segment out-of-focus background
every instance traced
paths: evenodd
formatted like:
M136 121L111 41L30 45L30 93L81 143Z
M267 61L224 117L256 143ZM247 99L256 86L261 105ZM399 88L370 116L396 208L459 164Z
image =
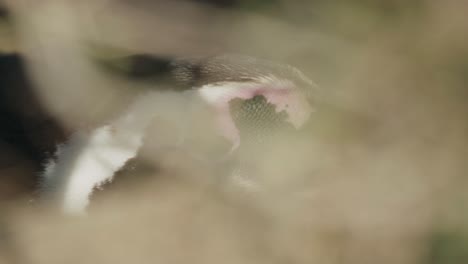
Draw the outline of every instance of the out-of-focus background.
M308 0L94 0L3 0L0 8L0 263L349 263L468 264L467 152L468 146L468 22L466 15L468 4L463 1L414 0L332 1ZM264 191L252 193L230 183L216 180L216 172L177 152L155 154L150 146L140 155L144 158L120 172L113 183L96 193L88 216L83 218L64 217L35 205L39 175L56 147L77 129L90 129L119 114L138 93L162 85L157 62L180 57L216 55L225 53L247 54L296 66L320 86L316 96L332 107L322 110L300 136L281 140L256 158L260 168L257 177ZM146 168L151 163L158 163L159 170ZM155 140L147 140L148 145L161 143ZM134 54L146 55L135 60Z

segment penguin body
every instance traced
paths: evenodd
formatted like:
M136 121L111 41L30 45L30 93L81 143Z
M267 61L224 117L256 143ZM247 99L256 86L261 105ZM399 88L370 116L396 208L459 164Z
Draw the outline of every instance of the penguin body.
M198 123L195 105L202 104L212 114L207 116L213 119L214 128L205 127L208 134L210 129L227 140L230 145L227 152L228 156L235 152L243 145L266 144L268 136L280 128L292 130L300 129L309 118L314 109L310 99L315 87L300 71L293 67L244 56L230 55L223 55L209 58L197 59L175 60L169 65L170 75L178 84L173 91L154 90L142 92L122 115L95 130L77 133L65 144L61 146L55 161L49 163L43 177L43 189L46 197L58 202L61 209L67 213L76 214L84 213L89 203L90 196L95 188L112 179L114 174L125 165L128 160L135 157L142 146L147 129L156 119L169 121L175 126L176 140L175 145L182 144L191 132L190 123Z

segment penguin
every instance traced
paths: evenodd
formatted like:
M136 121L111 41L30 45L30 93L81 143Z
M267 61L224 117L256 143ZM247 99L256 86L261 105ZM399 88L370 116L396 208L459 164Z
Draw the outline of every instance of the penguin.
M175 125L176 145L183 143L191 129L187 124L199 122L193 119L194 105L203 105L203 109L210 113L214 133L225 139L229 146L222 158L235 160L232 172L243 170L242 156L249 153L252 146L264 146L277 131L298 131L305 125L314 111L314 95L317 91L317 85L296 68L292 66L243 55L234 55L230 54L199 58L180 58L157 64L157 69L164 73L169 81L150 90L141 92L121 115L101 126L90 131L78 131L66 143L59 146L54 159L47 164L42 176L41 191L45 199L49 198L58 204L63 212L71 214L82 214L86 212L93 190L104 183L111 181L115 173L123 167L127 161L135 157L142 146L147 129L155 119L163 119Z

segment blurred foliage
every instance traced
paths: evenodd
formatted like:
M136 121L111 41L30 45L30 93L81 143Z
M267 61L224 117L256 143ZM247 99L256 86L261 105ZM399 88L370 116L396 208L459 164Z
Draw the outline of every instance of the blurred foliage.
M8 53L16 51L17 47L15 41L13 25L8 13L5 9L0 6L0 54L3 53Z
M429 254L429 259L428 264L455 264L468 263L468 232L461 230L454 230L450 231L441 231L437 232L432 236L430 245Z
M275 7L279 4L281 0L257 0L253 1L245 0L240 0L238 6L242 9L244 9L250 11L264 11Z

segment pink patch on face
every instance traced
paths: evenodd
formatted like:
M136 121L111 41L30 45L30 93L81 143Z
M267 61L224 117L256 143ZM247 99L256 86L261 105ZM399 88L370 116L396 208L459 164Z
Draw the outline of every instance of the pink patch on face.
M288 114L288 120L297 130L303 125L309 117L313 109L304 96L296 90L289 88L269 88L264 85L255 85L249 84L239 87L233 85L235 84L227 84L218 86L207 86L200 89L199 93L208 103L214 107L217 113L217 126L223 136L234 144L231 150L235 150L240 144L240 136L239 131L232 118L230 111L229 102L234 99L238 98L247 100L259 95L264 96L267 101L275 106L278 113L284 111Z
M275 105L276 112L280 112L285 111L288 115L288 121L298 130L307 120L312 112L312 108L307 100L298 91L290 89L259 89L254 91L254 96L259 95L263 95L269 103Z

